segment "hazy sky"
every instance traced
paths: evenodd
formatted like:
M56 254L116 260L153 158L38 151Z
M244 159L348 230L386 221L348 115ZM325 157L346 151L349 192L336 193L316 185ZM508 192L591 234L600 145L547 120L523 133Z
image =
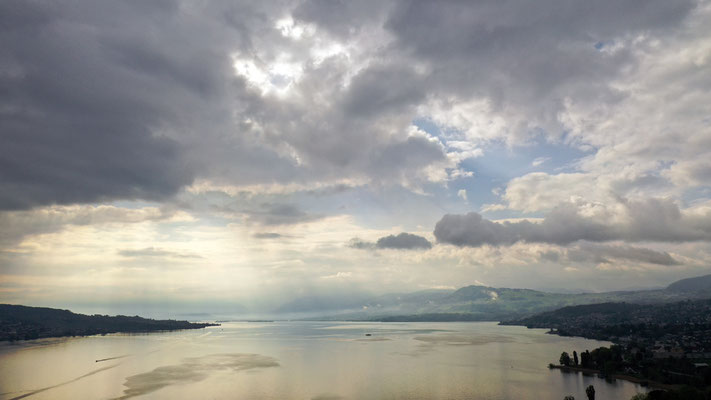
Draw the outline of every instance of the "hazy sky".
M61 306L85 303L235 303L268 307L284 298L323 293L392 292L482 284L491 286L599 290L660 286L676 279L711 272L711 2L686 0L516 1L93 1L0 1L0 302Z

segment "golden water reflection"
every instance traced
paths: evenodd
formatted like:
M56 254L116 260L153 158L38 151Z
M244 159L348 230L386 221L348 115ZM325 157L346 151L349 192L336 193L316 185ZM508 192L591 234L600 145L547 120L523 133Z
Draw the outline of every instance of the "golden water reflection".
M293 322L256 323L236 322L202 330L136 335L114 335L0 344L0 400L39 399L117 399L140 398L163 399L303 399L324 400L347 399L457 399L490 400L558 398L571 394L578 398L585 398L585 386L594 384L599 398L627 399L644 388L622 381L609 383L597 378L548 370L547 365L565 351L592 349L607 343L577 338L564 338L520 327L499 326L494 323L371 323Z

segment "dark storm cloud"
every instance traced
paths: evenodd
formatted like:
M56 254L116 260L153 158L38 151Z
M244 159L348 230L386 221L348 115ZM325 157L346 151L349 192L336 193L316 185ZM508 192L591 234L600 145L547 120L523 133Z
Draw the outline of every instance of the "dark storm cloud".
M244 144L243 128L234 124L233 114L257 100L245 88L244 79L235 76L230 54L249 50L251 31L272 23L265 16L269 5L210 2L203 5L168 0L155 2L56 2L10 1L0 4L0 114L3 128L0 134L0 209L26 209L41 205L98 202L122 199L165 200L198 177L214 177L238 183L255 183L281 181L293 177L292 163L259 143Z
M232 184L279 183L381 175L370 167L370 154L409 143L396 133L408 127L407 117L397 126L375 123L383 115L392 116L421 101L425 88L414 84L419 78L403 62L365 68L354 78L352 87L340 89L352 65L336 57L315 65L307 61L303 78L296 89L305 98L334 98L333 106L304 102L286 102L260 94L241 76L236 76L231 57L236 54L267 64L284 51L309 51L281 36L273 21L289 13L284 4L216 1L200 4L168 0L157 2L60 2L8 1L0 3L0 93L0 117L3 123L0 151L0 209L25 209L43 205L96 202L124 199L165 200L200 176ZM299 14L324 24L333 8L302 3ZM420 169L444 157L440 148L435 157L423 158L415 166ZM367 21L372 13L363 8L348 6ZM294 154L306 162L299 165L291 158ZM397 170L410 171L411 163ZM387 175L399 179L404 172ZM252 131L257 121L262 130Z
M624 201L626 216L625 220L611 222L607 218L582 216L574 205L561 205L549 213L541 223L535 223L524 220L519 222L495 222L484 218L478 213L469 213L465 215L445 215L435 226L434 234L438 241L459 246L510 245L519 242L534 242L564 245L578 241L601 242L619 240L630 242L652 241L661 242L711 241L711 215L687 216L682 214L677 205L669 200L650 199L645 201ZM622 255L623 248L618 254Z
M171 7L158 7L154 5L109 3L67 4L61 6L50 3L12 1L1 4L2 26L0 68L0 92L4 93L2 104L2 144L0 151L0 209L20 209L54 203L92 202L115 198L160 200L173 194L182 186L192 181L194 173L183 161L184 148L176 141L157 132L174 109L167 101L172 95L201 88L205 94L212 90L208 71L203 68L178 62L170 52L176 41L153 43L130 28L146 29L154 18L172 19ZM129 21L124 32L110 27L110 21ZM30 25L19 24L15 18L23 21L29 19Z
M375 243L364 241L358 238L354 238L349 241L348 246L352 248L361 249L399 249L404 250L425 249L429 249L433 246L427 239L421 236L403 232L397 235L389 235L378 239Z
M474 247L484 245L509 245L523 240L529 236L519 233L524 231L528 232L535 229L533 223L526 221L520 222L513 224L508 222L500 223L494 222L483 218L480 214L472 212L465 215L457 215L445 214L435 227L434 234L439 242L451 244L458 246L470 246Z
M375 244L377 248L400 249L428 249L432 247L431 243L424 237L403 232L397 235L388 235L377 240Z

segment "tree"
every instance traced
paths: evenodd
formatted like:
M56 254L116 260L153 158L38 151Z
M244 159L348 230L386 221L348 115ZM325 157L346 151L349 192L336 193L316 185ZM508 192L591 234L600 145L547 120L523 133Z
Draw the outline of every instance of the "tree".
M599 369L603 369L606 362L612 360L612 352L609 348L605 347L600 347L595 349L590 353L591 357L591 363Z
M560 357L559 361L561 365L568 366L570 366L571 360L569 355L567 352L563 352Z
M635 395L629 400L647 400L648 398L647 394L645 393L639 393Z
M585 352L581 353L581 363L582 367L587 368L591 367L592 365L590 352L587 349Z
M577 352L575 350L573 353L573 362L575 366L577 366L579 365L579 361Z
M588 398L588 400L595 400L595 390L593 385L589 385L586 389L586 394Z

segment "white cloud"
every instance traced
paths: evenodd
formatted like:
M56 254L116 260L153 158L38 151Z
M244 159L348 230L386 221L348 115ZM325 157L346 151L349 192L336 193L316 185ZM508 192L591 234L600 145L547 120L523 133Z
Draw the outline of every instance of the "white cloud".
M457 191L457 196L465 201L469 200L468 199L467 196L467 192L465 189L461 189Z
M531 164L533 167L537 167L540 166L550 160L550 157L538 157L533 160Z

